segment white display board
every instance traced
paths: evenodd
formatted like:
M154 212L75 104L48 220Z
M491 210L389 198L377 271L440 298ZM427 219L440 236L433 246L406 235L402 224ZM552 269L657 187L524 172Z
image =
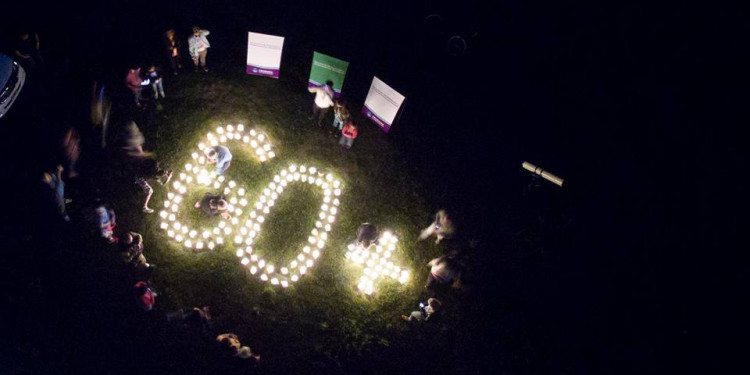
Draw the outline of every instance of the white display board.
M394 121L397 114L405 99L406 98L376 77L374 77L362 110L362 113L379 126L383 131L388 132Z
M265 76L275 78L279 78L280 64L284 41L284 37L270 35L251 32L248 32L248 42L246 70L247 74Z

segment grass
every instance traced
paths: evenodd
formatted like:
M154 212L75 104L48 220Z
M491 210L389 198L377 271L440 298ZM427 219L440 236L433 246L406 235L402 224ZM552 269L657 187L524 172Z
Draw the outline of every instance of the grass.
M253 197L266 186L275 172L291 163L313 165L336 174L344 184L339 214L323 254L312 271L289 289L274 287L251 275L240 266L231 246L200 252L189 251L175 244L158 227L158 215L147 216L139 230L145 235L148 259L159 266L152 280L162 294L154 315L180 308L211 305L216 332L233 331L264 357L257 368L267 373L301 373L335 369L347 372L365 366L372 373L415 366L440 366L421 360L399 363L393 354L402 351L413 352L413 344L430 345L420 331L412 338L413 328L398 319L431 295L422 288L427 274L426 261L442 253L440 248L428 242L415 242L419 231L429 220L432 208L425 204L419 183L408 174L404 163L386 135L364 119L358 119L360 134L351 150L341 150L335 138L307 121L312 99L301 82L246 76L238 69L219 67L208 74L184 74L165 82L167 97L163 111L148 112L138 123L148 139L147 145L165 165L182 167L202 136L219 124L238 123L264 131L271 137L277 158L262 165L234 147L235 158L226 176L247 187L249 197ZM313 225L322 194L311 187L292 184L281 196L262 228L257 244L267 258L279 264L297 253ZM374 223L382 230L392 230L401 240L395 258L413 274L407 285L384 281L373 296L359 295L355 287L362 269L344 260L345 246L353 240L357 225L367 221ZM206 218L182 212L182 220L194 227L206 225ZM445 319L426 328L438 332L450 331L451 319ZM151 207L157 207L165 197L166 190L157 189ZM450 294L438 297L446 300L446 316L453 310ZM202 190L190 194L183 207L201 195ZM438 351L436 358L450 359L450 353Z

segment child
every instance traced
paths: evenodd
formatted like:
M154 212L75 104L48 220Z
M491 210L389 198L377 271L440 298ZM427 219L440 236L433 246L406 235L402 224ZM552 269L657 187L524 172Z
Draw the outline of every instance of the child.
M331 131L331 133L334 137L338 135L342 129L342 126L350 121L350 113L347 107L345 102L343 100L334 101L334 120L332 125L336 130Z
M109 243L113 243L117 242L117 238L113 236L113 230L116 225L116 216L114 210L110 208L103 203L99 202L95 208L95 211L97 215L97 220L99 229L102 237L106 239Z
M142 309L147 312L152 310L155 304L155 299L157 295L150 287L147 282L142 281L138 281L134 286L134 292L136 300L137 305Z
M163 86L162 77L160 69L158 69L153 65L151 65L147 72L155 99L158 100L160 94L162 98L166 98L165 97Z
M350 120L342 129L342 136L339 142L342 147L346 147L346 149L350 149L354 141L357 136L357 129L355 125Z

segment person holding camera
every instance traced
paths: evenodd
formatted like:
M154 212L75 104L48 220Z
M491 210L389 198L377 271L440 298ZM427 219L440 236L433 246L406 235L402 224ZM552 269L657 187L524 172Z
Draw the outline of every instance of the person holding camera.
M422 231L419 237L419 240L424 240L433 235L435 235L436 239L435 243L437 244L444 239L452 239L455 233L455 228L446 211L444 210L439 210L436 214L434 221L426 228Z
M421 301L419 305L419 310L411 312L410 316L401 315L401 319L408 322L416 321L419 322L423 322L428 320L441 308L442 304L440 301L434 298L429 298L426 305Z

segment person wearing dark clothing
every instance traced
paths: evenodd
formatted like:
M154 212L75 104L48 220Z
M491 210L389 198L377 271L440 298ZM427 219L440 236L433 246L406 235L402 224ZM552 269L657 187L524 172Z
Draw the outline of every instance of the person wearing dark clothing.
M181 69L181 44L178 38L175 37L175 29L170 29L165 32L165 36L164 41L167 54L173 74L176 75L178 74L178 70Z
M378 228L374 225L370 223L362 223L358 228L356 232L357 239L356 240L358 245L366 249L373 243L377 240L378 236Z
M165 99L165 96L162 77L160 68L159 70L155 65L151 65L148 70L147 73L154 96L154 98L158 100L159 96Z
M217 195L207 192L201 199L200 201L196 202L195 207L200 209L204 212L206 216L211 217L215 216L220 215L225 219L229 219L231 217L227 211L228 205L223 195Z
M64 221L70 221L70 219L66 212L66 201L64 196L65 192L65 184L62 178L63 166L58 165L55 173L44 172L42 176L42 183L49 187L54 194L54 201L58 212Z
M143 255L143 239L141 234L134 232L127 232L121 236L119 243L120 254L125 263L134 267L135 268L144 267L148 267L149 265Z
M38 35L35 33L24 33L19 35L15 42L14 51L14 55L18 58L20 63L27 69L33 69L42 63L41 55L39 50L40 44Z
M194 307L189 312L185 313L183 309L177 310L179 311L169 313L166 315L168 322L175 320L180 324L200 332L203 333L208 333L212 326L210 313L208 305L202 308Z

